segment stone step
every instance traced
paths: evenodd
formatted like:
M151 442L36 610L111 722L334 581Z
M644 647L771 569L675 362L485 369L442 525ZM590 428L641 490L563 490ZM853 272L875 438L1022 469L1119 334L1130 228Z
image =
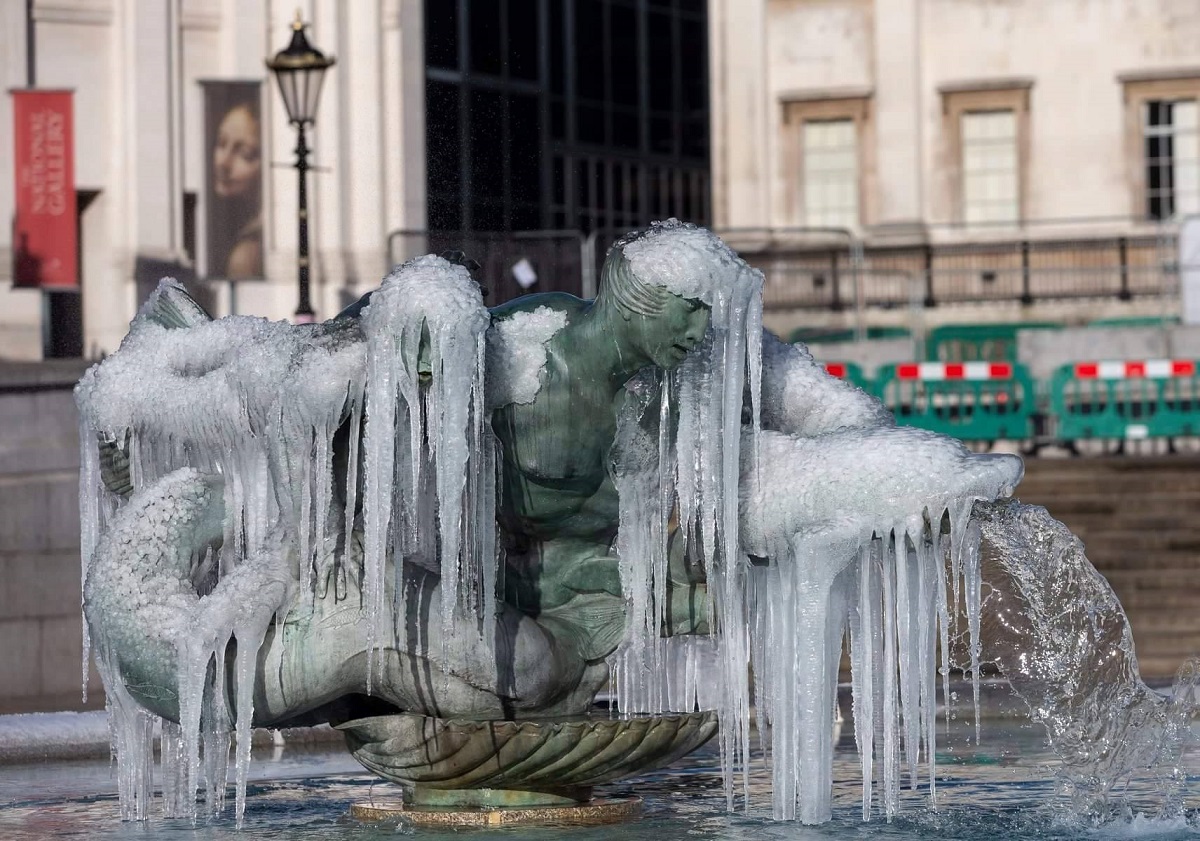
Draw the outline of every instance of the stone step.
M1161 635L1170 634L1178 636L1195 636L1200 638L1200 630L1195 616L1184 612L1146 611L1141 611L1136 614L1137 627L1139 631L1152 635Z
M1056 502L1045 506L1049 513L1086 541L1088 535L1099 533L1109 534L1121 532L1131 535L1169 531L1175 534L1188 534L1200 537L1200 512L1193 509L1178 508L1151 513L1065 513Z
M1141 591L1170 589L1175 590L1195 591L1200 599L1200 570L1175 568L1163 570L1106 569L1101 571L1119 597L1128 588Z
M1053 495L1028 492L1023 483L1015 495L1024 503L1045 506L1058 519L1070 518L1074 520L1086 515L1110 515L1127 519L1183 510L1200 512L1200 490L1184 491L1164 490L1140 494L1127 494L1119 492L1102 492L1092 486L1086 493Z
M1139 670L1143 679L1158 685L1170 685L1183 661L1188 658L1175 659L1170 657L1160 657L1156 655L1143 657L1139 654L1138 658Z
M1193 454L1161 455L1160 456L1068 458L1063 459L1030 457L1025 459L1026 476L1045 475L1063 476L1068 475L1079 475L1094 476L1104 474L1131 474L1183 472L1200 470L1200 455Z
M1123 529L1071 529L1082 540L1089 558L1110 556L1122 550L1165 551L1194 554L1200 558L1200 531L1180 528L1163 528L1132 531ZM1073 527L1069 521L1064 521L1068 528Z
M1140 474L1121 476L1098 475L1027 477L1018 486L1015 495L1024 500L1065 496L1077 496L1099 493L1118 496L1127 495L1132 492L1147 493L1195 492L1200 491L1200 469L1196 473Z
M1113 552L1102 551L1099 546L1087 546L1087 556L1094 566L1105 575L1113 571L1127 570L1160 571L1168 572L1174 570L1187 571L1200 578L1200 561L1194 553L1187 552L1126 550Z
M1134 633L1135 647L1135 653L1143 651L1151 652L1146 656L1173 663L1176 670L1184 660L1194 657L1200 657L1200 636L1182 637L1156 637L1152 635L1141 634L1135 629Z
M1026 475L1015 495L1024 503L1043 506L1082 539L1088 557L1109 582L1128 614L1143 678L1168 685L1185 659L1200 655L1200 455L1184 454L1169 456L1099 457L1058 459L1026 458Z
M1200 633L1200 589L1182 588L1173 588L1162 590L1143 590L1131 588L1113 588L1134 625L1143 611L1171 611L1192 616L1197 623L1197 633Z

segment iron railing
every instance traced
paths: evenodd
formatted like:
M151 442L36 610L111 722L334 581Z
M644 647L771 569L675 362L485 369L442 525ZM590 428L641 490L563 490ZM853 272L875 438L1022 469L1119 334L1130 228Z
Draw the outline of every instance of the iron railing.
M869 245L849 230L811 228L751 228L716 231L764 274L765 309L855 310L861 323L866 308L896 308L949 303L1024 302L1089 298L1131 299L1174 295L1180 287L1175 226L1139 230L1125 220L1129 234L1113 233L1112 223L1101 236L1047 236L1031 221L1008 239L999 231L984 231L970 241L961 241L966 232L934 232L934 242L915 245ZM585 235L580 231L465 232L393 231L388 238L389 256L394 263L422 253L459 249L481 264L480 281L490 292L487 303L494 305L531 291L562 291L588 298L596 294L600 268L609 247L624 231L602 229ZM528 260L539 280L531 287L520 286L512 269L523 259Z

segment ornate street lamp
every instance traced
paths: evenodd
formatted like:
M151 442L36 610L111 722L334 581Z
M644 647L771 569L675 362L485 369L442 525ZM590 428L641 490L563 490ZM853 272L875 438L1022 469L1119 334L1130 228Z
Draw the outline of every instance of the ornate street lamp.
M315 121L318 100L326 70L335 63L335 58L327 57L308 42L305 33L306 26L297 10L290 44L265 63L277 79L290 122L297 128L296 165L299 175L298 206L299 229L298 234L298 267L299 301L295 316L296 323L310 323L316 318L310 302L308 240L308 219L306 182L308 151L305 129Z

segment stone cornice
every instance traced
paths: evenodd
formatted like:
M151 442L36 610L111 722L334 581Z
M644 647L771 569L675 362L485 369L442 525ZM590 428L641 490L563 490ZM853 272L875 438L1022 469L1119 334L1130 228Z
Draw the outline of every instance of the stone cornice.
M61 23L95 25L108 25L112 23L115 15L115 0L35 0L33 8L33 18L38 23Z
M181 27L186 30L220 30L222 23L222 17L221 4L215 0L183 0L181 11Z

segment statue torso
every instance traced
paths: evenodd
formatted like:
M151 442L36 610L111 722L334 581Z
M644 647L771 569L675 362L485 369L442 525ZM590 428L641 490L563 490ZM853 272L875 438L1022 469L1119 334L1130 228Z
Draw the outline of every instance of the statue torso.
M581 372L581 355L588 351L576 343L573 332L574 320L584 312L587 304L570 296L538 296L500 312L499 317L511 312L547 306L567 312L568 324L549 341L541 387L532 403L503 406L493 414L493 426L501 445L501 484L498 517L510 548L521 552L527 546L554 538L572 538L609 545L617 529L617 494L605 465L615 432L617 407L622 390L607 379L591 378Z

